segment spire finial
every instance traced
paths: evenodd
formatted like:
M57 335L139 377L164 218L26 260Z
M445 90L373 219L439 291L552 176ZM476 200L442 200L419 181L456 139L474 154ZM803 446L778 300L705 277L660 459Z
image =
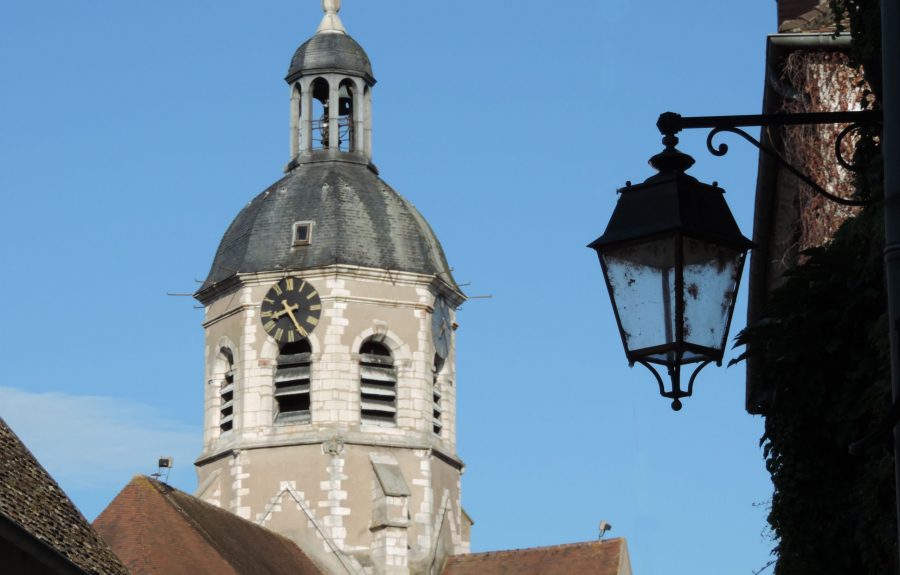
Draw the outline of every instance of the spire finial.
M317 30L317 33L347 33L338 14L341 8L341 0L322 0L322 7L325 14L322 21Z

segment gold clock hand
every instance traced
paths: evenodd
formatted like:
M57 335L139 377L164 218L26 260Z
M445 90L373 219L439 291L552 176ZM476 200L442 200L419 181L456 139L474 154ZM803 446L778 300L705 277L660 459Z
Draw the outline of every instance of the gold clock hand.
M293 311L299 308L298 304L292 305L294 306L289 306L286 300L282 300L282 304L284 307L284 311L289 317L299 333L305 337L309 334L301 327L298 321L293 313Z
M299 323L292 311L287 311L289 316L297 330L303 337L307 337L308 333Z

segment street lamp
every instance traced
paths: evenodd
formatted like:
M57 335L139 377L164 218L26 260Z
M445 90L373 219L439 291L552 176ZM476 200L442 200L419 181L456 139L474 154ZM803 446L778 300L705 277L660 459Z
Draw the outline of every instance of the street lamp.
M709 363L721 364L746 253L754 245L740 231L717 184L707 185L684 172L694 164L694 159L676 149L678 139L672 134L666 134L663 140L666 149L652 158L649 163L659 172L642 183L619 189L620 197L604 234L589 245L598 253L628 361L646 366L656 378L661 395L672 400L672 408L677 411L682 407L681 398L691 396L696 375ZM696 365L685 390L681 384L681 365ZM665 368L672 383L668 390L654 364Z
M853 130L883 122L879 111L726 116L685 117L669 112L662 114L657 122L666 149L649 160L658 173L637 185L625 184L604 234L588 246L597 251L629 364L639 363L649 369L657 381L661 395L672 400L671 407L677 411L682 408L681 398L691 396L696 375L711 362L721 365L746 254L754 244L742 235L717 184L708 185L685 173L695 161L676 148L678 131L693 128L708 128L707 149L719 157L728 152L727 145L714 146L713 137L722 132L736 133L776 160L820 194L843 205L868 205L872 200L843 198L830 193L739 127L744 126L773 126L826 124L849 124L838 136L834 147L837 160L845 167L856 169L841 157L842 142ZM682 386L681 367L696 364L684 390ZM663 366L672 382L668 390L656 366Z

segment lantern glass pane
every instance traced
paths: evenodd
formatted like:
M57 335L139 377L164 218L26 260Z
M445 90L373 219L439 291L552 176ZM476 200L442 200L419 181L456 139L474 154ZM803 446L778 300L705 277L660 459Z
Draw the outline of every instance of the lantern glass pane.
M611 249L602 254L612 298L617 311L627 351L632 352L673 343L675 339L675 239L670 237L664 239L617 249Z
M726 331L732 312L745 252L688 238L684 238L684 338L685 342L721 351L725 343Z

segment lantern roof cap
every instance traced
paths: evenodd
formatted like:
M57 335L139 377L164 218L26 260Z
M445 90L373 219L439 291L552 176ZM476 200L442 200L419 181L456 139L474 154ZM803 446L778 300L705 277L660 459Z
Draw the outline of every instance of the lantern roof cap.
M651 164L660 171L637 186L629 184L618 190L620 197L604 234L588 246L598 250L617 244L638 242L675 233L743 250L750 249L754 244L742 234L723 196L724 190L715 183L711 185L703 183L684 172L694 163L694 159L675 148L676 138L672 143L668 142L665 150L651 159Z
M286 78L287 83L293 83L303 76L327 73L338 73L364 78L370 86L375 84L371 61L362 46L348 34L338 14L341 7L341 0L323 0L324 17L315 34L299 47L292 58Z

